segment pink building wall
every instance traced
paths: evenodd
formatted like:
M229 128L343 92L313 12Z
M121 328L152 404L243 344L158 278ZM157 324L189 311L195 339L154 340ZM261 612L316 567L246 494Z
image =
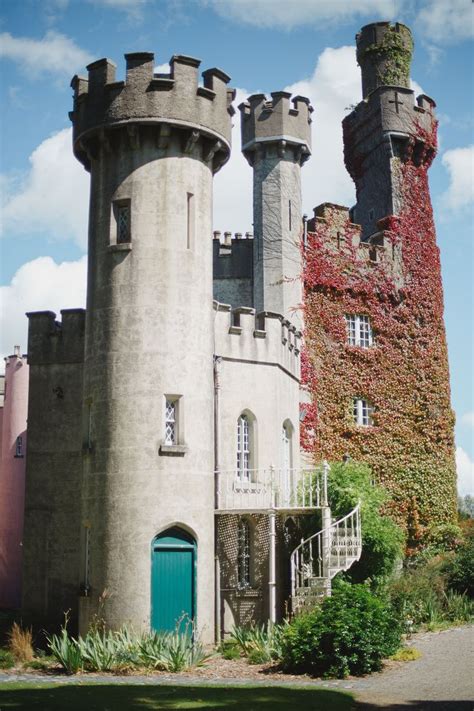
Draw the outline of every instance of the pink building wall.
M24 515L24 503L27 438L26 434L28 401L29 367L25 356L21 356L19 347L15 347L15 353L5 359L5 389L1 435L0 502L0 608L18 608L21 604L21 586L22 542Z

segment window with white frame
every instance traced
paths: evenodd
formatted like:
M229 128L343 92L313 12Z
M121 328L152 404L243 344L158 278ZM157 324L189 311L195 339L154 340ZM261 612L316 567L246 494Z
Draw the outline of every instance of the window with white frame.
M363 348L370 348L373 344L373 335L369 317L365 315L347 314L345 316L347 331L347 336L349 345L356 346Z
M369 427L373 425L373 417L372 417L374 409L373 407L367 400L359 398L353 398L353 415L354 421L357 425L365 427Z
M238 526L238 557L237 562L238 584L238 588L243 589L251 587L251 537L249 520L244 519L240 519Z
M237 459L236 457L237 475L240 480L250 481L251 454L251 424L248 415L244 414L241 414L238 419L237 426Z
M170 446L178 444L178 400L166 397L165 402L165 433L164 444Z

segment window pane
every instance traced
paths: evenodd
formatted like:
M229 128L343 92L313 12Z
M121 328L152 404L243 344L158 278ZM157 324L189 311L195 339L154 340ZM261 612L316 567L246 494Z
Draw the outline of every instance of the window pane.
M165 445L172 445L176 444L177 440L176 433L176 401L168 400L167 398L165 406Z
M117 243L122 243L130 241L130 209L128 205L122 205L118 207L117 220Z

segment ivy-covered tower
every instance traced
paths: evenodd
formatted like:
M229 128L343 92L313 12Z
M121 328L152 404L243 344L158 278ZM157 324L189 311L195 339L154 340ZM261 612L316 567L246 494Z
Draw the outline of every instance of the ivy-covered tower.
M409 28L384 22L365 26L357 36L357 58L362 70L363 99L343 121L345 163L356 185L357 202L351 210L329 203L319 206L309 224L310 235L305 272L306 304L305 310L307 357L304 373L312 397L303 426L304 445L318 457L339 460L346 456L370 463L377 478L384 482L394 497L394 512L406 526L413 545L428 526L452 519L456 511L453 418L451 406L440 265L428 184L428 170L436 152L435 102L424 94L416 98L409 86L409 70L413 44Z

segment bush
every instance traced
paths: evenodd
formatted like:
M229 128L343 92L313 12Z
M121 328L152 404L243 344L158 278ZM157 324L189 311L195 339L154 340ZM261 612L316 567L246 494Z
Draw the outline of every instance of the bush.
M423 552L418 558L416 564L407 569L396 579L391 582L388 591L393 606L408 631L424 625L431 629L449 624L466 622L472 619L474 608L473 604L466 595L449 589L449 578L456 555L452 553L439 554L427 560L422 560Z
M15 621L8 635L9 649L17 661L24 662L32 661L34 654L32 643L32 631L30 628L26 629L22 629Z
M334 591L331 597L325 599L322 605L307 613L303 613L295 618L285 631L283 639L283 650L282 662L285 669L292 672L309 673L315 676L334 677L343 678L349 674L362 675L381 668L382 660L396 652L400 645L401 635L400 625L389 604L384 600L372 594L366 585L340 583Z
M361 504L361 519L363 550L360 560L354 564L344 576L356 583L370 580L375 587L385 582L393 571L396 563L403 558L404 534L391 518L383 515L383 507L389 500L389 496L385 489L373 483L371 471L367 465L355 462L333 463L328 479L328 498L331 504L332 517L339 518L349 513L360 500Z
M470 535L465 542L458 548L452 561L446 570L448 587L452 590L459 593L464 593L474 599L474 535Z
M15 659L12 653L8 650L0 649L0 669L9 669L15 665Z

